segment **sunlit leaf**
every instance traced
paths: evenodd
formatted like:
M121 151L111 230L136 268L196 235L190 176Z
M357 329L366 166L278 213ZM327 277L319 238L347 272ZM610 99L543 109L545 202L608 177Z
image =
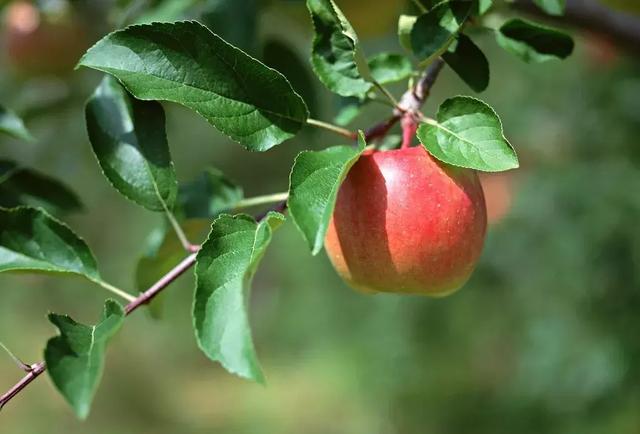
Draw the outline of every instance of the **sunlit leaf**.
M459 96L445 100L438 109L436 124L422 124L418 129L417 135L421 142L430 153L439 160L452 165L491 172L501 171L516 168L519 164L514 150L504 136L500 119L491 107L479 100L471 97Z
M104 370L104 360L107 344L120 328L124 320L125 314L123 307L115 301L107 299L101 319L94 325L88 326L76 322L67 315L49 314L49 320L60 330L60 335L50 339L47 343L44 353L47 370L53 383L72 407L79 418L84 419L88 416L91 404Z
M362 134L359 135L359 148L348 146L335 146L319 151L303 151L296 158L291 172L288 203L288 207L293 220L307 242L311 251L315 255L322 249L326 232L332 215L339 188L351 167L359 158L366 145Z
M107 72L119 79L136 98L144 100L166 100L181 104L197 112L223 133L252 151L264 151L294 136L305 122L308 114L303 100L293 90L285 77L225 41L197 22L177 22L132 26L109 34L89 49L80 61L79 65Z
M332 0L307 0L307 6L310 12L315 31L313 43L311 60L315 73L323 84L332 91L343 96L363 96L372 88L372 84L366 80L370 77L366 61L362 54L357 35L341 11Z
M284 216L271 212L259 223L249 216L243 215L234 216L223 214L213 222L210 233L198 254L196 266L196 289L193 312L194 326L198 345L209 358L220 363L231 373L260 382L264 382L264 376L258 361L251 334L248 312L251 281L259 263L271 239L272 231L284 221Z

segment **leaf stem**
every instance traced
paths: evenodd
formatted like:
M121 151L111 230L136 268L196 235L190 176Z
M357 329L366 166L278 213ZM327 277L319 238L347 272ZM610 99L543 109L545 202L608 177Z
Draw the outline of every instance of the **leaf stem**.
M405 149L411 147L414 138L418 127L418 122L415 116L410 112L404 114L401 121L402 131L402 138L401 149Z
M188 252L192 252L197 251L197 247L189 241L183 229L177 220L174 214L165 206L165 214L171 225L176 235L184 249Z
M350 139L354 139L357 138L357 134L354 132L344 128L325 122L310 118L308 118L306 122L307 124L333 132Z
M96 280L95 282L99 285L105 289L122 298L130 302L135 301L136 297L110 284L102 280Z
M19 358L6 346L1 342L0 343L0 348L2 348L9 356L20 368L21 369L26 372L30 372L31 371L31 367L27 364L25 363Z
M376 80L374 80L373 83L376 88L388 99L393 106L394 107L399 107L399 103L395 97L381 84Z
M288 192L281 192L272 194L254 197L241 200L235 204L234 208L236 209L247 208L259 205L284 201L288 198Z

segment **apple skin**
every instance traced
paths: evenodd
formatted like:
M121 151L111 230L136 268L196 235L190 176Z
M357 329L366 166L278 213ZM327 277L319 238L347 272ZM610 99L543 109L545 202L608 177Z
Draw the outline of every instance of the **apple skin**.
M484 241L487 223L486 207L482 188L475 171L449 166L434 159L422 146L388 151L366 151L352 167L340 188L331 222L325 240L326 251L336 271L351 287L366 292L386 292L435 296L447 295L459 289L469 278L480 256Z

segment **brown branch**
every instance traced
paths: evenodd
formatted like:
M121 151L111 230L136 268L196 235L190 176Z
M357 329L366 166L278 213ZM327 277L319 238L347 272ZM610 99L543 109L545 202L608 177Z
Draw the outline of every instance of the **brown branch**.
M597 33L610 39L617 45L632 53L640 54L640 19L630 14L608 8L595 0L567 0L564 16L551 16L546 14L530 0L515 0L513 6L523 12L563 24L569 25L585 31Z

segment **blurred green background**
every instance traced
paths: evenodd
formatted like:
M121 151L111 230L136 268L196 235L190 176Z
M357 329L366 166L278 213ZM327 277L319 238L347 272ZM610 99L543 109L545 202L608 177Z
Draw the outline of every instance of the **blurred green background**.
M313 258L290 221L277 234L255 279L251 310L254 335L268 381L266 388L234 377L206 359L196 347L190 317L193 282L190 274L166 291L164 319L158 321L141 311L132 316L110 346L105 374L88 421L79 422L43 375L0 413L0 432L9 434L328 433L488 433L614 433L640 433L640 59L622 51L605 38L575 30L576 52L566 61L528 66L497 48L489 31L474 36L491 62L491 85L480 97L491 104L501 116L508 137L519 153L523 167L516 172L484 178L492 222L479 268L463 290L445 299L355 293L342 283L323 254ZM2 35L3 57L0 67L0 103L19 111L37 140L33 144L0 137L1 154L65 181L79 193L87 211L63 217L93 248L105 277L117 285L132 290L135 266L147 236L162 220L123 198L105 181L93 156L85 130L83 104L101 77L96 71L67 71L69 61L51 74L16 69ZM52 60L77 59L89 43L123 23L180 16L202 19L213 30L284 72L306 99L314 117L330 121L342 103L312 77L307 60L312 30L303 2L243 0L145 2L57 1L41 3L58 28L43 39ZM169 140L180 181L189 181L207 166L217 167L243 186L247 197L286 190L291 161L300 150L339 144L340 138L310 129L265 154L250 153L225 138L195 114L177 105L165 104ZM48 311L66 313L87 324L98 318L106 293L82 279L4 274L0 278L0 340L28 362L40 361L42 348L55 331L44 316ZM383 50L400 51L395 34L397 15L409 7L402 1L337 0L363 40L368 55ZM430 114L448 95L473 94L450 70L444 70L424 110ZM9 358L0 353L0 390L5 391L22 376ZM386 106L369 105L351 126L367 127L388 115Z

